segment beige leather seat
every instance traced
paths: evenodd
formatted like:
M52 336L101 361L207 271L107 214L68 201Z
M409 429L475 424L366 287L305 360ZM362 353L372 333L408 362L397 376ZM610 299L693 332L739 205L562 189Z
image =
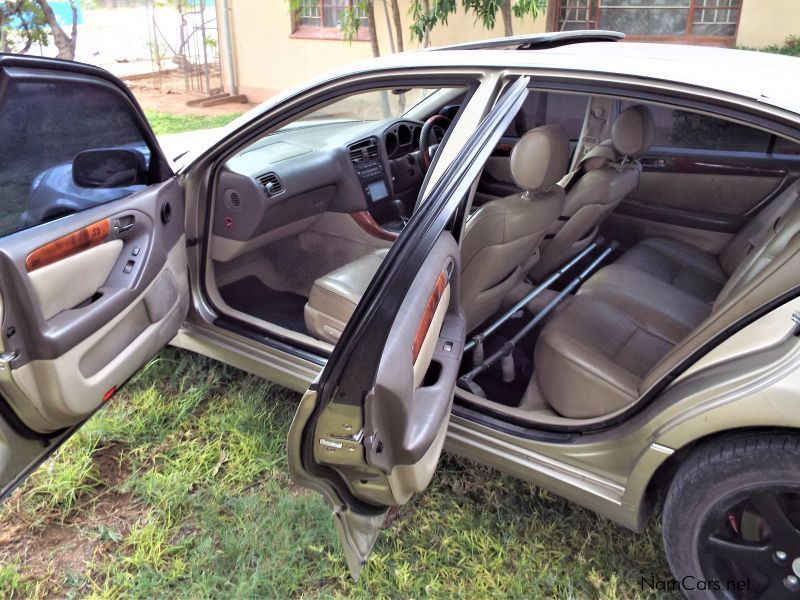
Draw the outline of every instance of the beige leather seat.
M507 294L522 278L538 259L538 248L546 232L562 213L566 192L556 183L565 175L569 158L569 142L566 134L560 126L548 125L530 131L517 142L511 155L510 168L515 182L524 192L490 201L479 208L467 221L462 246L462 279L461 302L466 315L468 331L475 329L498 310Z
M774 263L779 266L785 257L781 253L800 236L800 184L795 184L774 201L730 241L717 257L673 239L657 238L644 240L611 265L600 270L581 288L573 300L544 327L534 350L535 375L532 386L549 406L562 416L576 418L597 417L628 406L657 380L660 362L700 324L715 319L742 299L742 294L753 292L758 277Z
M564 190L556 184L565 174L569 158L569 143L566 133L559 126L545 126L530 131L517 143L511 157L511 169L518 186L528 191L489 202L476 211L467 222L462 247L462 305L465 310L468 330L474 329L499 309L504 298L538 257L537 249L548 228L561 213L565 196ZM347 264L316 280L304 310L306 328L316 338L333 343L338 340L347 322L388 250L380 250Z
M311 335L321 340L336 343L369 284L389 249L381 249L366 255L331 272L315 281L304 309L304 318L306 326Z
M612 137L589 151L577 167L562 182L567 191L565 205L560 217L548 234L542 246L540 259L530 273L532 279L540 281L556 270L586 247L596 235L600 224L605 220L623 199L638 187L641 173L641 165L634 159L649 150L654 134L653 116L645 106L637 105L627 109L620 114L612 126Z

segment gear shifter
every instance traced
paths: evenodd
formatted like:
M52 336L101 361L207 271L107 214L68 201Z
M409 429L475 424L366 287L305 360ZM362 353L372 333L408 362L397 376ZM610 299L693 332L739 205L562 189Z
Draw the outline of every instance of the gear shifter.
M401 199L396 198L392 200L392 205L396 212L397 216L401 221L404 227L409 220L406 214L406 209L405 205Z

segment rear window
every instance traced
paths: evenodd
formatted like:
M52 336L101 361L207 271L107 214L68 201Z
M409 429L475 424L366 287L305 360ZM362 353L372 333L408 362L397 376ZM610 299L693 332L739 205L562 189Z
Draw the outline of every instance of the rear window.
M773 153L778 154L800 155L800 143L795 142L784 138L777 138L774 146Z
M654 146L693 149L702 149L728 151L767 152L772 138L771 134L743 125L701 114L666 107L648 106L653 114L655 129ZM633 102L622 102L621 111L633 105Z
M517 117L505 134L509 137L518 137L530 130L543 125L552 124L560 125L566 131L570 141L577 141L580 136L588 102L588 96L575 94L565 94L549 92L530 91Z

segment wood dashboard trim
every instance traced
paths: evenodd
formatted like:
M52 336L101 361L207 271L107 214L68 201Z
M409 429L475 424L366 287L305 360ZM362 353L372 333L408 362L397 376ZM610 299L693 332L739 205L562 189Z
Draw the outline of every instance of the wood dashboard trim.
M349 213L352 218L359 226L364 231L371 236L383 240L393 242L397 239L398 235L383 228L377 223L368 211L358 211L358 212Z

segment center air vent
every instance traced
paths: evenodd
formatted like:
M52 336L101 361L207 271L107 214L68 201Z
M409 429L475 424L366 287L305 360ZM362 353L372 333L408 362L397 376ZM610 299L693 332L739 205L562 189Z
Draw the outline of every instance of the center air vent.
M379 156L379 151L377 146L377 142L375 138L371 138L355 143L347 147L352 164L358 165L364 162L378 160Z
M284 188L282 183L278 177L274 172L271 172L260 176L259 175L258 180L261 186L269 196L274 196L283 192Z

